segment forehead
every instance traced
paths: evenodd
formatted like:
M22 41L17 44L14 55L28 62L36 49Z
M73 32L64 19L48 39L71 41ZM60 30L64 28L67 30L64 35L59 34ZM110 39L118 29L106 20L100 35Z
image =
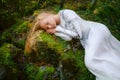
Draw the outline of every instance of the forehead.
M40 26L44 26L46 24L47 20L46 18L41 20L40 21Z
M46 30L46 26L47 20L46 18L41 20L40 20L39 24L41 29Z
M42 25L46 24L46 23L51 21L51 16L48 16L44 18L45 19L40 20L40 24Z

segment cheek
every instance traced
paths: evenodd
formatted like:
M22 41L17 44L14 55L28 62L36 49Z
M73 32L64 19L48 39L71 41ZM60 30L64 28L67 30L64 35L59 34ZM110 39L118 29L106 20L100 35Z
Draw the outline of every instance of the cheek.
M54 28L56 25L55 21L53 24Z
M43 30L47 30L47 26L45 25L40 28Z
M53 20L52 22L51 20L50 25L52 28L56 26L56 24Z
M54 28L56 26L56 22L54 20L53 22Z
M56 23L53 23L52 28L55 28L56 27Z

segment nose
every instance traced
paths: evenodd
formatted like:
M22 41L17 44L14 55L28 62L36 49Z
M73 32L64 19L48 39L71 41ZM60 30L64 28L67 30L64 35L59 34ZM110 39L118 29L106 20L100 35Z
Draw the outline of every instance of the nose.
M47 27L48 29L52 29L56 27L53 25L48 25Z
M52 28L51 25L48 25L47 28L50 29Z

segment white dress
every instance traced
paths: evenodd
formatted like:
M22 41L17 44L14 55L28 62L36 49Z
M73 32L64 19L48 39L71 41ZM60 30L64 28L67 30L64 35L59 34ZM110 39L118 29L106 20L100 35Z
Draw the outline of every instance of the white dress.
M85 50L85 64L89 71L95 75L96 76L96 80L120 80L120 43L110 32L106 26L100 23L89 21L84 20L73 11L71 10L62 10L59 12L61 21L60 25L57 26L55 35L60 37L64 39L65 40L71 40L73 38L79 38L81 43Z

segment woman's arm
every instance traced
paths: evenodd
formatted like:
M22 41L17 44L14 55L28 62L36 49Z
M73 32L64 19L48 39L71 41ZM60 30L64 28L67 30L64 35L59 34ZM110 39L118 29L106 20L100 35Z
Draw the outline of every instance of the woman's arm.
M55 35L61 38L66 41L69 41L73 39L69 36L63 33L56 32Z
M74 31L73 29L72 32L73 30L76 34L77 32L77 36L78 34L80 39L82 38L82 29L81 29L83 25L82 24L82 19L80 19L80 16L76 14L73 10L65 9L67 10L63 10L61 14L62 14L63 18L65 21L65 22L69 24L68 26L66 26L69 30L70 26L69 27L70 24L73 28L74 29L76 30Z
M66 35L67 35L72 38L77 38L78 36L78 34L76 32L69 30L62 28L64 27L58 26L57 26L55 30L56 30L56 32L65 34Z

